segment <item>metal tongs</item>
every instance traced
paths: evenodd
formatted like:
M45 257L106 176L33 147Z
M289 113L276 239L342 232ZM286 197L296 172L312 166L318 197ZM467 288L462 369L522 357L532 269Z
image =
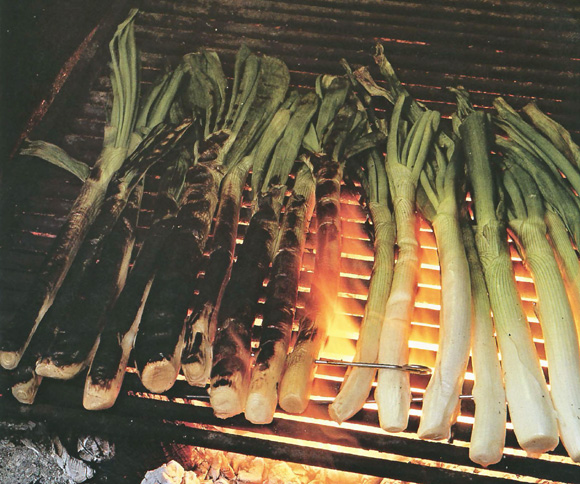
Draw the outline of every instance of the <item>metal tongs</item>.
M393 369L421 375L428 375L432 373L432 369L423 365L414 364L400 365L384 363L353 362L341 360L321 359L316 359L315 364L322 364L334 366L361 367L383 369Z
M421 375L429 375L433 372L431 368L423 365L414 364L402 365L383 363L351 362L341 360L321 359L316 359L315 364L324 364L334 366L361 367L383 369L393 369ZM473 399L473 395L459 395L460 400L466 399L465 400ZM414 402L422 402L424 397L413 397L411 401ZM367 400L367 403L376 403L376 400ZM335 399L331 398L327 399L330 403Z

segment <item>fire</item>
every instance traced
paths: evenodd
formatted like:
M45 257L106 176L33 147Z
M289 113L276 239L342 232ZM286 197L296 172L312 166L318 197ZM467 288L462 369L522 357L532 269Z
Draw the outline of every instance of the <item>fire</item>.
M356 343L363 316L372 266L372 248L369 236L362 223L364 216L359 207L353 203L347 203L342 206L347 208L347 219L343 219L343 257L341 263L341 279L335 316L329 331L327 342L320 354L322 358L350 361L354 358ZM411 363L433 367L437 350L440 304L440 282L439 265L434 234L426 222L422 220L420 228L421 260L421 268L411 334L409 343ZM300 292L309 293L309 284L313 276L314 257L305 256ZM326 371L319 368L319 373ZM329 294L330 301L333 296Z

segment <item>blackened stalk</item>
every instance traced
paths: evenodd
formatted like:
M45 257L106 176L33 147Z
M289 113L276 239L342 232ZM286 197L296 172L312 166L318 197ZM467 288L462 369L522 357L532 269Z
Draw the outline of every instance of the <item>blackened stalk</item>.
M135 345L135 360L142 382L150 391L159 393L165 391L173 386L180 368L184 337L184 323L194 292L195 282L200 266L213 217L217 204L220 184L223 177L223 165L211 162L200 163L189 169L186 179L187 187L183 196L183 203L179 211L174 229L160 256L157 272L146 303Z
M71 312L66 320L61 321L52 344L42 352L42 357L36 366L36 373L40 376L63 379L72 378L88 365L97 345L97 340L105 322L106 313L117 298L126 280L135 240L135 234L143 191L143 183L140 183L134 190L122 214L104 243L99 262L89 271L80 291L76 303L69 308Z
M289 80L288 70L284 63L276 59L265 56L259 59L259 71L255 81L255 95L251 96L251 103L245 102L233 124L230 138L218 152L215 163L206 165L214 180L211 189L204 180L199 188L192 188L193 199L184 208L185 218L174 248L168 247L168 258L157 275L152 287L150 298L145 308L142 325L137 338L135 355L142 382L152 391L164 391L172 386L180 369L185 327L184 323L193 294L193 290L218 198L219 185L227 169L235 167L259 140L266 126L284 99ZM193 105L206 106L207 120L211 119L212 102L195 92L191 92L190 97ZM193 72L200 74L203 64L196 64L196 58L191 57ZM187 237L195 239L186 245L178 239ZM242 79L242 87L247 81L256 76L252 75L246 79ZM215 78L217 74L208 72L210 78ZM221 71L218 77L224 77ZM208 83L201 82L202 87Z
M117 174L111 185L100 213L88 234L87 238L78 255L79 262L78 266L79 274L75 270L73 279L77 283L87 269L98 259L105 240L117 222L126 205L130 195L134 189L143 179L148 170L158 163L168 163L173 157L172 151L179 147L192 126L192 119L187 119L177 125L170 125L158 124L142 142Z
M41 325L34 334L29 345L23 355L17 368L11 371L10 376L10 380L12 394L20 403L27 404L33 404L43 378L36 373L35 369L37 361L42 351L45 347L47 339L52 336L49 326Z
M26 303L22 305L13 319L2 324L0 331L0 363L4 368L11 369L16 367L33 334L46 312L50 307L92 223L95 219L105 196L106 188L113 174L104 175L99 164L92 171L56 239L53 247L47 258L39 275L31 287Z
M324 155L319 159L316 171L316 197L317 243L314 276L309 300L304 315L300 322L300 330L292 352L288 357L285 373L280 386L280 406L285 410L292 413L302 413L308 404L315 367L314 362L326 338L328 328L334 318L340 272L341 242L340 191L343 169L341 164Z
M215 335L215 328L217 321L217 313L224 290L229 278L236 242L236 238L242 194L252 160L248 157L238 165L228 172L223 180L218 211L216 217L216 224L211 243L209 259L205 269L205 275L191 315L186 324L185 346L182 355L182 369L189 385L205 386L211 370L212 353L212 345Z
M276 113L252 152L243 162L232 169L224 181L210 257L202 287L191 317L186 326L186 348L182 359L184 364L183 371L189 383L193 385L205 386L211 369L212 351L211 345L215 334L216 317L223 291L228 280L234 251L239 208L245 179L250 166L252 170L252 186L255 194L272 184L269 180L286 180L299 151L304 133L315 110L308 106L314 103L307 96L301 100L297 93L292 93ZM269 158L277 159L277 163L268 166ZM273 166L277 169L271 172Z
M278 398L278 385L283 371L291 336L296 304L300 271L306 235L314 207L314 196L315 184L311 167L305 163L299 170L292 195L287 203L280 235L278 251L273 262L267 291L259 350L252 373L245 411L246 418L253 423L264 424L272 421Z
M108 240L103 252L103 264L95 272L96 294L105 295L100 286L108 271L119 271L118 278L111 274L119 290L122 285L128 268L128 263L134 240L133 232L136 224L142 191L142 187L138 187L133 192L129 205ZM19 402L27 404L32 404L42 380L43 376L36 371L37 362L46 352L47 343L54 337L52 326L44 323L34 335L18 366L12 373L12 393ZM72 332L65 333L66 337L61 345L61 356L65 356L66 360L74 359L79 370L83 368L83 358L88 361L90 352L94 348L97 336L85 335L83 331L80 338L74 334L74 328L69 328ZM92 298L93 294L85 295L78 303L78 308L88 309L89 313L81 312L81 316L93 318L93 309L101 318L106 307L100 306L101 301L96 301L99 305L87 308L85 297ZM48 319L53 311L54 306L49 310ZM119 258L125 259L120 262Z
M250 374L251 342L252 327L257 310L258 300L275 248L279 227L279 217L286 187L282 185L274 185L264 195L260 195L257 211L252 218L236 263L232 270L232 276L224 292L223 300L219 309L209 392L211 404L216 415L221 418L227 418L243 412Z
M55 300L42 324L51 327L51 331L47 333L49 339L44 348L46 350L54 336L62 325L69 325L75 321L70 321L73 310L80 296L82 287L86 293L90 291L93 283L91 272L99 259L104 246L104 242L113 229L126 205L130 195L143 178L148 169L158 162L169 160L172 156L171 151L177 146L191 126L191 121L187 120L176 127L162 125L158 125L138 147L112 181L109 187L108 194L95 221L91 227L79 251Z
M0 330L0 364L7 369L15 369L32 336L43 317L52 304L90 227L93 223L105 198L108 186L117 170L121 167L129 150L130 136L134 128L139 86L133 24L137 10L132 10L129 16L118 28L110 44L113 71L111 78L114 94L113 109L111 123L106 130L102 150L71 209L44 263L39 275L29 290L26 301L19 309L11 320L1 321Z
M315 168L316 189L317 243L315 266L315 275L304 316L300 322L300 331L292 352L287 358L285 373L280 386L279 405L288 412L302 412L307 406L315 368L314 362L326 338L326 332L335 315L340 269L341 243L340 190L347 149L354 145L364 130L364 117L358 111L358 104L353 96L349 96L350 84L346 77L320 76L317 80L317 94L322 98L315 122L304 138L303 144L312 153L311 160Z
M122 291L107 317L106 325L102 334L85 383L83 402L85 409L96 410L110 408L115 402L121 387L125 371L141 317L142 309L154 277L158 256L168 236L172 231L185 181L185 177L190 161L188 156L180 156L167 170L162 179L160 188L156 198L153 222L141 247Z

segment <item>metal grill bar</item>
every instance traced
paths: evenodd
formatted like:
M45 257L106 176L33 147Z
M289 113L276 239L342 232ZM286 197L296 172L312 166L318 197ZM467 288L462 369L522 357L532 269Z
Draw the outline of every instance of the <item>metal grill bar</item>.
M245 447L243 452L283 460L293 460L293 449L286 457L287 448L285 443L268 440L268 435L322 444L334 443L345 448L357 448L389 454L395 454L407 458L406 465L414 459L422 459L465 467L471 467L467 448L434 442L419 442L415 439L374 432L369 422L359 422L359 427L355 430L312 421L302 422L292 419L276 418L273 424L262 428L251 425L241 417L235 417L225 422L213 416L212 410L205 406L192 406L174 401L162 401L134 396L127 394L122 395L114 408L106 412L88 412L81 409L79 386L56 381L49 381L40 389L37 401L34 406L28 407L6 402L5 409L11 414L34 418L39 418L88 431L97 428L105 433L123 434L132 439L147 438L165 441L175 440L184 443L240 452L236 445ZM495 471L517 474L555 481L574 482L579 466L536 459L515 455L506 455L499 464L490 467ZM378 476L415 481L415 468L408 474L401 474L392 460L366 468L366 463L374 459L361 459L355 467L352 463L344 465L336 455L329 464L331 468L368 473ZM440 474L429 469L421 471L422 479L416 482L512 482L513 481L474 475L464 472L445 469ZM247 442L244 436L218 432L225 427L243 432L262 433L267 442L253 439ZM303 455L301 462L329 467L328 454L315 461L304 456L310 451L302 447L299 453L297 448L295 455ZM133 382L129 382L129 386L138 386L135 374ZM199 424L204 426L205 430L199 431ZM147 433L149 426L154 430Z

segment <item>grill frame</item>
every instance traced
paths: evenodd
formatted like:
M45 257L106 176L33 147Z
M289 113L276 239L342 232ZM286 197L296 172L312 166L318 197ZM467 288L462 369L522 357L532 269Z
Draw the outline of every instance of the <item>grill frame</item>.
M339 58L344 55L352 63L370 63L370 58L360 48L372 46L373 34L386 27L376 20L386 21L379 11L387 4L395 9L395 32L418 36L424 29L414 27L400 16L411 8L403 2L370 0L361 4L348 0L302 0L299 5L253 0L245 2L229 0L209 5L201 1L186 5L183 0L156 2L144 0L139 2L117 1L80 52L66 82L30 136L61 143L72 155L90 163L99 147L108 84L103 76L106 60L106 45L116 25L135 2L142 7L175 5L178 12L196 13L202 16L192 22L180 21L184 28L168 39L169 59L174 65L180 54L205 46L216 49L231 69L236 35L242 35L253 49L270 54L278 54L290 67L294 83L312 85L316 71L340 73ZM255 427L240 417L228 420L227 428L268 433L338 445L345 441L356 447L402 455L408 462L385 461L373 454L363 456L324 450L313 452L293 443L265 441L252 437L231 434L212 428L225 426L206 407L136 398L126 393L143 391L134 374L128 374L120 402L110 411L95 413L82 410L82 377L69 382L43 381L35 406L28 407L16 404L3 388L0 399L5 415L48 421L88 431L98 429L115 436L128 432L135 438L156 438L351 471L419 482L502 482L503 478L417 464L417 459L475 468L468 458L468 448L372 432L363 434L324 423L316 423L316 419L327 419L325 404L311 403L308 413L314 424L277 418L271 427ZM3 297L0 303L0 317L9 313L19 301L38 269L52 238L45 236L56 233L81 185L73 178L37 160L28 159L26 167L9 164L3 180L2 219L7 222L1 240L0 281ZM454 67L458 62L442 63L435 59L423 64L422 41L393 38L388 55L411 91L421 98L436 99L435 106L450 114L452 96L442 93L441 86L419 85L422 73L419 67ZM580 85L580 61L562 61L559 56L555 66L569 66L570 71L556 78L567 80L556 90L553 83L530 85L524 82L527 68L515 67L509 71L506 82L471 76L472 85L504 89L511 79L515 84L511 91L503 91L518 108L532 97L547 98L540 101L558 107L544 93L552 94L556 100L572 99L574 86ZM577 465L505 454L503 460L491 470L572 483L579 469ZM151 79L165 59L151 51L161 37L154 35L147 37L147 26L156 16L146 15L138 20L137 43L144 50L145 80ZM552 40L559 37L554 20L538 39L524 39L522 45L539 50L531 69L545 61L549 43L560 47L567 44ZM340 40L339 26L358 27L349 14L358 19L373 16L375 23L368 36L344 40L338 47L332 42ZM495 9L505 2L482 1L480 14L461 10L445 22L458 22L473 17L481 19L487 11L493 19L504 18ZM518 16L533 25L541 25L540 7L529 2L511 1ZM193 395L192 401L203 402L203 392L189 387L181 380L167 395L174 400ZM571 114L577 101L555 114L557 120L580 130L580 117ZM320 34L310 32L329 11L338 16L337 25ZM459 1L441 0L432 10L441 23ZM356 424L377 427L375 411L363 410L356 418ZM468 442L470 427L460 423L455 426L455 437ZM429 79L453 83L461 76L443 71ZM195 28L205 25L190 44L182 44L192 23ZM488 110L491 94L475 93L475 102ZM469 32L458 36L467 41L481 40L485 34ZM431 32L429 47L439 45L443 39L437 30ZM297 27L303 28L307 45L297 44ZM316 62L297 57L301 53L320 53ZM573 44L580 43L580 25L573 19L576 30L572 36ZM497 73L481 62L474 73ZM508 431L506 446L517 446L513 432ZM509 59L522 63L526 54L512 53ZM410 420L409 433L415 432L419 421L416 417ZM512 42L521 36L516 29L509 30ZM179 423L184 421L207 428L189 428ZM211 29L229 28L225 34L212 34ZM153 178L149 177L149 199L155 187ZM551 79L552 67L538 78ZM553 453L558 456L566 455L561 445ZM146 417L134 416L137 406ZM562 12L562 5L546 8ZM481 2L467 1L475 9ZM501 38L490 43L491 47L502 42ZM146 229L141 227L138 236L142 238ZM407 58L417 48L416 58ZM531 14L520 13L531 7ZM568 10L578 15L580 9ZM256 27L256 19L264 21Z

